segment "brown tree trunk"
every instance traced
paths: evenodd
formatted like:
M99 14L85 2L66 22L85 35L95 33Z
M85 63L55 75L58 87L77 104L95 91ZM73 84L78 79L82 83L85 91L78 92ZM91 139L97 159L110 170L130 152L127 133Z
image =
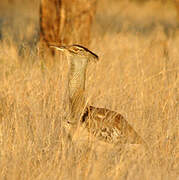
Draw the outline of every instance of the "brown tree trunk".
M87 46L89 45L91 24L93 20L96 8L96 1L98 0L41 0L40 13L40 47L48 46L48 44L64 45L73 44L78 44L82 45Z
M177 12L177 16L178 22L179 24L179 0L174 0Z

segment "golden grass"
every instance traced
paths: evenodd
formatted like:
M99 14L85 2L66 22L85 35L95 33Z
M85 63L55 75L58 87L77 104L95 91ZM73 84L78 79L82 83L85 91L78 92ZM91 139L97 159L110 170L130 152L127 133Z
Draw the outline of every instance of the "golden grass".
M141 32L131 29L133 21L127 24L119 31L115 23L118 22L117 12L121 10L115 3L111 6L114 11L109 12L105 4L99 8L97 16L97 22L94 26L93 31L93 39L89 48L100 56L100 62L96 65L91 65L88 71L87 80L87 98L90 104L99 107L104 107L121 112L129 122L144 139L148 144L152 153L150 155L139 146L128 146L114 147L110 145L97 142L93 143L77 136L73 144L68 144L65 140L62 130L61 123L68 111L65 105L65 95L66 77L68 69L67 63L64 57L40 59L32 48L32 44L20 46L21 42L13 40L6 34L16 30L3 29L4 35L0 45L0 82L1 86L0 93L0 179L31 179L46 179L106 179L153 179L158 180L179 178L178 170L179 168L179 155L177 150L179 147L178 127L179 117L179 80L178 76L179 68L179 46L178 29L171 28L172 33L167 37L163 26L157 23L154 29L150 29L149 33ZM26 25L18 37L24 37L23 33L29 32L25 36L28 42L34 35L34 28L37 17L33 17L33 13L30 12L30 22L25 19ZM164 20L170 23L171 14L166 14ZM106 14L106 19L101 17L105 10ZM103 29L109 21L108 29ZM150 13L150 8L152 5L147 7ZM175 12L172 18L175 19Z

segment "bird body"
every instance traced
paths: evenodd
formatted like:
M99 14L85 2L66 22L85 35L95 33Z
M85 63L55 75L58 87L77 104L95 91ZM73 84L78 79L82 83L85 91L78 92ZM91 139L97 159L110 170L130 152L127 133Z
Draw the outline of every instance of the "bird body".
M141 144L144 142L143 140L136 132L132 127L124 118L122 115L114 111L104 108L97 108L92 106L88 106L82 118L81 122L88 130L88 131L100 140L110 143L117 144Z
M71 124L72 132L73 132L77 129L77 125L81 126L82 124L87 129L89 133L93 135L98 139L109 143L118 144L142 144L144 143L143 139L139 136L129 123L126 121L122 115L116 112L103 108L97 108L92 106L86 105L85 98L85 90L86 70L89 62L98 62L98 56L86 48L79 45L71 45L69 46L60 46L62 47L51 46L51 47L64 52L68 58L70 66L69 68L68 81L69 100L70 110L70 115L68 121L69 124Z

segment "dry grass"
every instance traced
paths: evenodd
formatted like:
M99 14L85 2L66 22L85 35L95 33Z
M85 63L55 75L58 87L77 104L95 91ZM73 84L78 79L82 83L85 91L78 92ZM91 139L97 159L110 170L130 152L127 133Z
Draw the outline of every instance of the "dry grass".
M98 12L93 31L93 37L90 49L97 53L101 58L97 66L92 65L88 70L87 95L89 103L99 107L104 107L121 112L135 129L146 141L151 149L151 155L144 151L141 147L126 146L120 147L115 147L97 142L93 143L86 140L76 138L73 144L67 144L62 133L61 122L67 112L65 104L65 92L66 74L68 70L67 64L63 57L52 59L47 56L45 60L39 58L36 54L35 44L38 30L36 30L38 16L34 15L35 10L27 12L17 6L13 12L14 18L8 11L1 14L1 20L13 20L3 23L2 38L0 45L0 82L1 86L0 93L0 179L40 179L54 179L117 179L149 179L166 180L179 178L178 170L179 166L178 142L179 102L179 40L176 19L176 14L170 6L173 15L168 11L163 18L158 8L155 13L153 7L161 6L153 4L143 6L141 12L135 9L139 7L132 3L130 11L125 14L123 10L127 3L119 4L113 0L109 9L107 2L103 0ZM151 23L155 22L152 28L145 24L147 20ZM143 20L139 13L148 13ZM24 21L25 25L16 23ZM165 23L161 24L160 18ZM123 15L118 15L121 11ZM136 14L136 19L132 13ZM157 18L153 19L155 14Z

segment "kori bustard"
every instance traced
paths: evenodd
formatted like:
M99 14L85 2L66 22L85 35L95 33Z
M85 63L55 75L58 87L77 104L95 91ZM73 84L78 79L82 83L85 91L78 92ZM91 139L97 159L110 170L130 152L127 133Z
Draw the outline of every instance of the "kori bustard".
M85 99L85 89L86 71L87 67L90 62L96 62L99 60L98 56L86 48L82 46L78 45L71 45L67 46L49 46L63 52L67 56L70 65L68 77L68 88L69 104L71 113L68 119L68 124L72 127L73 131L77 129L77 126L85 125L83 127L87 128L88 132L95 136L98 139L109 143L120 144L146 144L143 140L136 132L131 126L124 118L121 114L104 108L99 108L91 106L86 104Z

